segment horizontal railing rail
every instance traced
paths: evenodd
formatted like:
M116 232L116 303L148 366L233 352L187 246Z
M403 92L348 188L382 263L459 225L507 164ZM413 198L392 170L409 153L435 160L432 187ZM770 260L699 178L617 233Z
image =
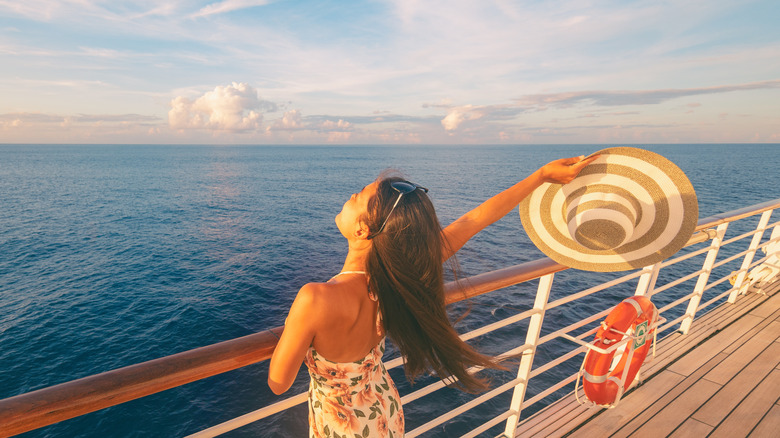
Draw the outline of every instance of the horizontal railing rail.
M528 380L585 351L585 347L578 347L555 360L531 370L534 351L541 345L603 318L609 309L543 336L540 332L544 312L632 279L640 278L636 294L655 294L697 277L705 280L693 292L661 308L665 311L689 301L689 308L682 316L669 321L658 330L666 330L680 323L686 331L696 312L728 296L732 302L748 270L766 260L769 256L754 262L753 257L757 250L780 240L780 222L768 223L772 211L780 207L780 199L772 201L713 216L700 220L687 246L712 241L713 245L621 277L548 303L549 291L555 274L568 268L546 258L477 275L446 285L446 302L450 304L490 292L536 279L541 279L534 308L462 335L466 340L522 320L532 321L525 343L506 353L523 355L518 376L452 412L431 421L410 432L406 436L416 436L446 421L455 415L495 396L514 388L515 394L510 408L466 436L473 436L506 420L508 437L517 423L520 411L573 381L571 375L527 401L524 396ZM11 436L169 389L270 359L283 328L277 327L269 330L91 376L0 400L0 436ZM752 236L753 241L748 249L719 262L718 266L713 262L701 269L654 290L655 281L661 268L704 254L714 254L722 246ZM306 394L299 394L288 399L204 431L196 436L214 436L304 402ZM727 224L762 213L762 219L755 230L725 241L723 237ZM707 282L712 269L744 256L743 268L711 283ZM737 277L733 288L703 303L699 303L702 293L730 279ZM402 397L402 403L410 403L444 386L440 381ZM772 240L759 244L764 230L775 227ZM398 358L387 362L387 368L400 366L403 361ZM575 336L581 339L592 334L595 328Z

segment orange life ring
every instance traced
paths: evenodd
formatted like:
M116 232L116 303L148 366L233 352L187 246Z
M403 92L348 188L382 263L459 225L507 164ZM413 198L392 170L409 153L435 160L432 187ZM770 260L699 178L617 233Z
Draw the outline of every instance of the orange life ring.
M588 399L597 404L611 406L622 396L623 391L631 385L653 344L653 336L659 312L649 298L642 296L634 296L624 300L613 309L601 325L595 336L594 345L602 349L606 349L615 343L623 339L624 335L618 332L627 333L628 329L633 329L634 342L629 341L617 365L610 370L616 351L607 354L590 349L586 355L583 366L583 389ZM624 381L622 377L629 357L629 350L634 348Z

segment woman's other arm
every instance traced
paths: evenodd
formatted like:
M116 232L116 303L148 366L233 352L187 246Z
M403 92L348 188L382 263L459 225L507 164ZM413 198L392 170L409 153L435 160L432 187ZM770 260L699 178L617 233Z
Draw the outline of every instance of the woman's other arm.
M272 391L277 395L287 391L295 380L307 351L311 345L315 335L318 318L317 306L315 302L316 285L307 284L300 289L290 309L283 332L271 358L268 380L268 384Z
M443 234L444 240L443 257L445 261L454 254L472 237L487 226L497 221L518 205L521 201L543 183L548 182L564 184L575 178L583 168L598 156L586 158L582 157L576 157L557 160L547 164L513 186L492 197L458 219L444 229Z

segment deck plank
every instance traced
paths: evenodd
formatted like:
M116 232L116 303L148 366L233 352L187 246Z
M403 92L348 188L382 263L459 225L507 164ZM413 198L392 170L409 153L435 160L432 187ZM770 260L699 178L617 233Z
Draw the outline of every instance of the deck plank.
M774 321L780 320L780 305L776 304L780 301L780 293L766 301L766 305L760 306L752 310L749 314L760 318L765 319L765 323L745 333L742 338L730 346L725 348L723 351L730 354L731 353L742 344L753 338L764 326Z
M542 431L551 429L551 423L567 416L577 410L576 401L573 395L569 394L560 400L535 413L527 419L520 423L515 432L516 436L529 437L535 437L544 436L538 434Z
M762 306L758 307L749 313L763 318L770 318L771 315L774 320L777 318L777 306L775 303L780 300L780 294L775 294L766 300L770 303L766 306ZM776 316L772 316L773 312Z
M598 414L598 409L590 409L582 406L572 394L575 405L572 410L565 419L557 420L551 424L551 431L547 431L545 436L552 438L555 438L564 436L575 426L587 421L594 416ZM580 388L580 400L585 400L584 394L582 388Z
M763 438L772 436L776 436L778 430L780 430L780 404L775 404L756 427L751 432L749 436L751 438Z
M582 414L581 405L577 402L576 398L572 397L572 401L562 406L560 410L553 415L548 416L547 421L543 422L519 435L519 436L533 438L546 438L559 436L557 432L567 423L573 421L577 421L578 416Z
M669 363L682 356L694 346L698 345L710 336L746 313L745 309L754 307L757 301L763 301L762 297L749 297L731 305L722 305L697 318L688 335L677 332L672 333L659 340L658 347L660 354L654 361L646 365L646 372L650 375L659 369L666 367Z
M652 386L640 386L634 391L632 396L621 401L619 410L613 409L605 410L597 417L583 427L571 434L571 438L602 436L608 436L616 429L630 422L656 401L665 393L675 387L684 380L684 376L669 372L663 372L654 378Z
M751 311L745 309L754 309L765 301L766 297L755 295L743 298L734 304L724 304L703 315L697 320L689 333L684 335L678 332L672 334L659 341L658 349L664 352L655 361L645 365L643 372L650 376L662 369L679 358L684 356L693 348L708 340L711 336L742 317Z
M705 363L718 354L727 346L731 344L741 337L742 333L751 329L763 321L761 318L751 315L747 315L734 323L733 330L722 331L706 341L697 349L696 354L688 354L670 366L669 370L686 376L691 374Z
M761 353L772 343L780 337L780 322L773 321L766 327L733 351L727 358L707 374L705 378L711 381L724 385L735 376Z
M705 380L698 380L691 388L665 407L648 421L630 435L633 438L651 438L664 437L672 433L676 428L687 420L702 404L721 389L721 385Z
M713 427L693 419L689 418L668 437L671 438L680 438L703 437L707 436L713 429Z
M694 414L693 418L708 424L715 426L735 408L755 386L757 382L762 381L777 365L780 354L780 343L775 342L766 349L723 387L723 389L710 399Z
M672 403L699 380L701 377L707 373L725 358L726 354L719 354L706 363L692 374L686 378L680 383L670 390L663 394L658 389L659 395L657 400L634 418L632 421L615 432L612 436L615 438L621 438L629 436L635 431L643 426L667 406ZM652 389L656 386L650 381L647 386ZM677 374L665 369L661 374L668 373Z
M759 422L772 408L778 400L778 388L780 388L780 371L775 370L754 389L728 416L721 424L717 426L709 438L730 438L743 434L745 430L753 429ZM774 432L780 434L776 429Z

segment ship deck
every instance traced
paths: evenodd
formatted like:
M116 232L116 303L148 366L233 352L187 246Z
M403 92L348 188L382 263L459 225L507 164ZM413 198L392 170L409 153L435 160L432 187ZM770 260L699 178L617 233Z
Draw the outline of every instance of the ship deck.
M644 381L626 394L615 409L585 408L578 403L573 393L531 417L518 428L516 436L525 437L569 436L574 437L775 437L780 427L780 292L780 282L776 282L767 295L754 294L740 298L736 304L725 303L702 317L695 329L687 335L675 333L659 341L658 350L665 352L643 367Z

